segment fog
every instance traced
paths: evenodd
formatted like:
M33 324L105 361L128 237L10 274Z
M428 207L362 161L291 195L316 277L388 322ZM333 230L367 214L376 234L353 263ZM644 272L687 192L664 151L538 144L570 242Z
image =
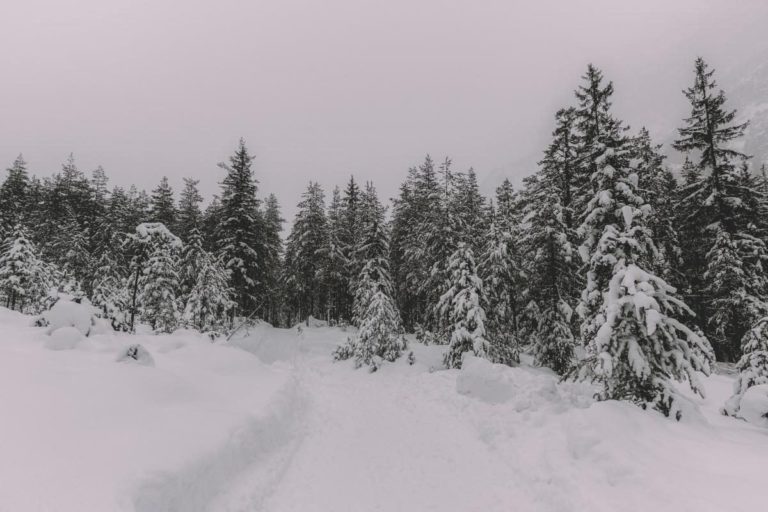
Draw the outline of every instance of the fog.
M768 1L649 0L473 1L263 0L253 1L143 0L25 0L0 6L0 66L3 71L0 100L0 165L7 166L22 152L32 172L45 176L57 171L70 151L85 172L103 164L114 185L136 184L149 190L166 174L178 192L184 176L197 178L206 197L216 192L223 172L215 165L229 156L242 136L256 157L254 167L262 194L275 192L289 218L308 180L320 181L328 191L354 174L360 181L373 180L384 198L393 197L409 166L418 164L428 152L438 159L450 154L457 168L475 167L486 193L506 176L515 182L532 172L551 131L554 112L569 103L588 62L594 62L616 86L615 109L632 127L647 126L658 140L665 139L688 111L680 90L691 83L693 59L702 54L718 71L720 84L725 87L739 78L727 70L766 52Z

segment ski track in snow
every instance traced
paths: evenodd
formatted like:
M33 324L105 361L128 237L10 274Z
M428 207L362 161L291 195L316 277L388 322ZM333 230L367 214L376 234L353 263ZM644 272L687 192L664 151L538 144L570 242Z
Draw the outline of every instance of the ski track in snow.
M404 358L373 373L353 369L351 362L332 363L330 353L348 335L338 328L314 327L301 331L260 326L232 341L231 345L256 355L260 361L231 348L214 346L185 332L178 336L142 338L158 357L157 369L115 365L111 356L100 355L128 338L106 338L74 351L49 351L42 348L43 332L25 326L22 316L6 315L17 340L0 346L9 362L7 380L33 387L35 374L47 374L51 381L33 393L39 398L30 404L8 391L5 396L19 422L7 421L6 437L30 431L25 419L30 405L46 411L54 405L45 398L70 399L51 417L66 421L69 437L84 425L79 418L112 411L111 429L94 430L96 437L82 436L82 446L108 446L102 436L118 442L147 423L153 430L149 446L130 444L115 461L91 449L83 461L90 483L105 469L99 488L83 484L82 495L68 491L76 477L49 482L38 500L26 492L0 488L0 511L13 498L19 510L44 510L31 503L50 504L63 497L61 510L89 510L76 504L100 504L99 510L132 510L136 512L215 512L520 511L553 512L741 511L756 510L764 498L763 469L768 458L767 431L719 414L718 409L731 392L732 377L717 375L707 379L709 399L696 399L700 412L678 423L622 402L593 402L588 384L561 383L548 371L524 366L512 369L475 358L466 359L463 370L436 371L444 347L413 345L417 363L410 367ZM28 416L41 430L24 438L25 442L40 438L47 444L18 449L0 444L12 461L35 461L21 468L17 483L30 485L38 468L52 475L80 452L67 445L63 454L49 451L45 415ZM111 391L146 383L140 392L122 397L125 408L107 408L109 395L91 388L93 380L105 379ZM181 421L161 417L179 403L187 404ZM116 482L127 492L110 500ZM211 420L205 429L188 422ZM128 420L130 430L111 431ZM56 394L57 384L68 384L62 394ZM17 476L7 464L7 476ZM133 419L132 407L142 414Z
M257 511L262 510L262 503L288 466L304 435L303 423L306 417L308 396L301 377L302 371L294 368L294 375L267 407L267 413L255 416L230 434L225 443L206 456L176 471L160 473L143 481L134 492L133 509L137 512L152 512Z

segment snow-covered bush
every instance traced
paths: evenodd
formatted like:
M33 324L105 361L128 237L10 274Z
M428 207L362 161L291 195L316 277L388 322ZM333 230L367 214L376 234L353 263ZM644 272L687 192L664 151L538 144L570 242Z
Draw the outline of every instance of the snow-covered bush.
M78 343L83 339L83 334L77 327L65 326L64 327L60 327L51 332L49 337L45 342L45 347L52 350L69 350L75 348Z
M42 313L37 321L38 325L48 327L48 333L50 334L62 327L72 327L76 329L84 336L89 336L97 323L100 312L85 298L77 298L67 294L59 293L56 302L52 305L50 309Z
M45 309L47 297L56 280L56 271L54 266L42 260L39 256L39 251L35 244L31 241L26 229L21 225L17 225L8 237L0 242L0 294L4 295L6 307L29 313L38 313Z
M123 352L118 356L117 361L120 362L128 362L151 367L155 366L154 360L149 351L140 344L132 344Z
M739 415L748 422L761 427L768 427L768 384L762 384L750 387L741 397Z
M745 394L752 386L768 385L768 318L763 318L757 322L753 328L745 334L743 341L743 355L736 365L739 374L734 383L734 394L727 401L722 410L724 414L732 416L744 415L740 413L741 402Z
M437 307L440 312L440 317L447 320L445 330L450 337L448 350L444 358L444 364L449 368L460 368L463 356L466 352L470 352L477 356L486 357L488 353L489 344L486 338L485 325L486 316L482 304L484 300L482 280L477 276L473 253L470 247L462 243L452 255L448 264L450 274L449 289L441 296Z

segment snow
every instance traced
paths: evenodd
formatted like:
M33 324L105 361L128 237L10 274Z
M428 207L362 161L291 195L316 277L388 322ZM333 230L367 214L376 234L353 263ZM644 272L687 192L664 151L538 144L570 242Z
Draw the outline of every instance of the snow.
M83 338L83 335L81 331L75 327L65 326L66 327L61 327L53 331L45 342L45 347L54 350L63 350L74 349Z
M84 336L88 336L96 322L97 308L93 307L86 299L81 299L80 303L76 302L70 297L64 294L59 294L59 298L51 308L40 315L44 324L48 326L48 330L52 333L62 327L71 327L76 329Z
M742 397L739 412L739 416L751 423L758 426L768 428L768 384L763 384L750 387Z
M325 326L275 329L264 323L239 332L230 343L214 342L192 330L166 335L95 334L81 340L69 351L46 350L47 330L32 326L32 318L0 308L0 402L3 406L0 442L0 510L27 511L302 511L552 511L756 511L764 499L764 469L768 454L768 429L720 414L719 408L732 392L733 376L717 375L702 379L708 391L706 400L681 390L700 411L677 422L627 403L593 401L594 388L584 383L563 383L549 370L529 367L525 356L519 368L510 368L467 355L462 370L441 370L443 346L424 346L409 339L416 361L411 366L404 357L375 371L355 370L352 362L332 363L331 351L354 331ZM115 362L134 343L143 346L155 361L155 367ZM741 411L765 412L766 386L753 386L744 397Z

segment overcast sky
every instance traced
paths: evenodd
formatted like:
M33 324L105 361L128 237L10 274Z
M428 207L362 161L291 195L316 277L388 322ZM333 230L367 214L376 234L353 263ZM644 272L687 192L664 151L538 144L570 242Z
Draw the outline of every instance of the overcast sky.
M135 183L150 190L166 174L178 190L185 175L198 178L207 197L217 191L223 173L215 166L231 153L241 135L256 158L254 167L263 194L275 192L290 217L308 179L319 181L329 190L353 174L361 181L374 180L384 198L393 197L409 166L419 163L427 152L437 159L450 154L457 168L475 167L486 192L507 176L518 182L531 171L549 137L556 108L572 103L572 92L590 60L616 83L615 109L635 128L645 123L660 139L688 111L679 91L691 83L693 58L701 53L719 70L734 66L740 59L764 51L768 38L768 2L763 0L535 0L527 1L441 0L4 0L0 6L0 165L8 166L21 151L37 175L49 175L72 151L80 167L88 172L101 163L115 185ZM722 76L719 82L726 87L733 78Z

